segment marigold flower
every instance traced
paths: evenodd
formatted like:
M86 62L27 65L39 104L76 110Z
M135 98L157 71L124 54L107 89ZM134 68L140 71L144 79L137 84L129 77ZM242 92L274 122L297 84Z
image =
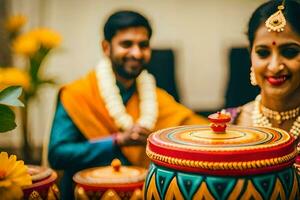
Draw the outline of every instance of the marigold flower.
M36 39L29 34L25 34L18 37L16 39L13 43L12 47L14 52L20 54L27 56L30 56L37 52L39 48L39 45Z
M5 28L10 32L15 32L19 31L20 28L27 22L27 18L23 15L17 15L9 17L5 23Z
M1 162L0 169L0 194L1 198L3 197L7 197L12 198L12 196L18 196L21 194L16 194L17 192L22 194L21 187L30 185L32 184L32 180L30 175L28 172L28 168L24 164L24 162L20 160L18 162L15 155L11 155L9 158L7 152L1 152L0 155L0 164Z
M25 90L29 90L30 84L30 78L27 72L17 68L13 67L9 67L5 68L0 68L0 88L9 86L18 85L22 86L24 89Z
M7 200L18 200L23 199L23 192L21 187L15 186L11 186L8 188L4 187L0 187L0 199Z
M60 43L61 41L61 36L56 32L52 30L45 28L39 28L34 30L29 33L31 35L44 47L49 49L57 47Z

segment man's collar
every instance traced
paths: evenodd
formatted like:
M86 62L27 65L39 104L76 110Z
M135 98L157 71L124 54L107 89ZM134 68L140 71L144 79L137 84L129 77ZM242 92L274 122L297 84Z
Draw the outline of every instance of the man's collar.
M136 90L136 82L133 83L132 86L131 86L127 89L121 82L117 81L116 82L116 83L120 91L121 96L123 96L123 94L128 92L132 92Z

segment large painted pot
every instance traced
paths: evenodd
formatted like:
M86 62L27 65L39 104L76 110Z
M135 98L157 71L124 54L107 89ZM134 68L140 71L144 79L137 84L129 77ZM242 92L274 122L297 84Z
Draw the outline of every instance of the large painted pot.
M143 195L142 194L142 190L145 179L147 173L146 169L140 167L126 166L121 166L121 162L117 159L114 159L111 164L111 166L101 167L92 168L80 171L74 175L73 179L76 184L75 191L75 199L82 199L86 200L90 199L111 200L125 199L130 200L141 200Z
M24 187L23 190L24 195L24 199L33 200L41 199L56 200L60 199L60 196L58 188L55 183L57 176L56 172L49 168L40 166L32 165L27 165L28 167L29 174L31 175L32 179L32 185Z
M293 165L297 153L296 148L296 140L289 134L281 129L267 128L230 126L226 128L226 124L231 118L224 114L219 113L210 116L211 126L184 126L166 129L158 131L150 135L148 139L147 150L147 154L152 162L147 176L145 181L144 194L144 199L215 199L219 200L250 199L260 200L271 199L300 199L299 192L299 180Z

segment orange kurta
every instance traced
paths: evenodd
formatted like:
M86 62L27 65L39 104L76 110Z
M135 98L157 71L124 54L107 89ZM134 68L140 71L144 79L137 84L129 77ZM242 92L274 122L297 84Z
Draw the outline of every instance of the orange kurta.
M95 71L93 71L83 78L63 87L60 92L61 101L68 114L74 123L84 136L89 140L101 139L119 131L113 120L110 116L107 110L98 90L97 81ZM159 109L159 113L155 129L156 130L169 127L187 124L206 124L208 123L206 119L196 115L190 110L175 101L168 93L161 89L157 88L156 92ZM145 153L145 147L137 146L130 147L122 147L122 152L133 165L145 166L147 163L147 157ZM139 101L137 92L135 92L128 102L126 106L127 113L133 117L134 121L138 119L139 115Z

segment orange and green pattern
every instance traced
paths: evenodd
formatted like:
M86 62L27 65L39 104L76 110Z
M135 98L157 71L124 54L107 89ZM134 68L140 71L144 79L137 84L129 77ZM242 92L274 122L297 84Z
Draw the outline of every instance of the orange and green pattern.
M204 199L208 200L213 199L217 200L252 199L258 200L271 199L300 199L299 182L299 177L292 167L272 173L261 175L232 177L230 176L220 176L204 175L193 173L182 172L170 169L153 164L151 164L145 183L144 192L144 197L146 200L175 199L179 200L182 199L190 200L195 199Z

